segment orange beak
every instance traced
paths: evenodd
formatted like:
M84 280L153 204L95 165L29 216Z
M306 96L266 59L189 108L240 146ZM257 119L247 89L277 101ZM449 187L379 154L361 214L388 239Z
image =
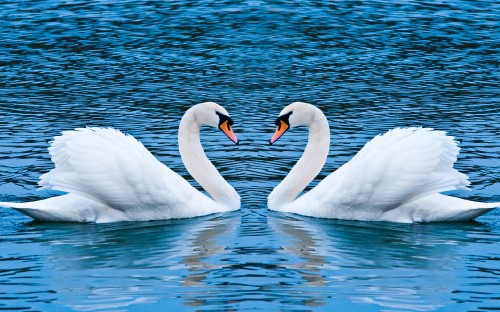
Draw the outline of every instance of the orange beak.
M289 128L289 126L285 121L281 120L280 121L274 134L269 142L271 144L272 144L280 138Z
M219 125L219 128L225 133L227 137L233 141L234 143L239 144L239 141L233 132L230 125L228 120L225 121Z

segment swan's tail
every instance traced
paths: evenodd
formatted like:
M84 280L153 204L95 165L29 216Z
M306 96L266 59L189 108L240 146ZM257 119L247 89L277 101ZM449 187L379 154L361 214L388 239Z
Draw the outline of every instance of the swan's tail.
M0 202L0 207L14 209L24 214L25 215L37 220L46 221L58 221L59 218L54 213L50 213L47 208L47 200L39 200L41 201L26 202L22 203L8 202Z
M91 222L109 222L109 220L119 221L124 219L123 213L100 203L96 202L74 194L67 194L36 201L20 203L8 202L0 202L0 207L15 209L23 214L40 221Z
M487 203L477 202L440 194L434 194L406 204L397 209L385 212L383 219L392 221L410 223L414 222L469 221L474 219L496 208L500 208L500 202Z
M443 221L469 221L489 212L496 208L500 208L500 202L488 203L484 203L478 202L466 201L472 204L465 208L459 208L455 210L455 214L451 213L449 214L448 218L443 218Z

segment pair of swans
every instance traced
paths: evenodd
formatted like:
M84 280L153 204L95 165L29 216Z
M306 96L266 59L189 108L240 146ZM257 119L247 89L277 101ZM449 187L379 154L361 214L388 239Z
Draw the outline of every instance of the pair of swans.
M240 197L234 189L220 174L206 156L200 142L200 127L204 125L220 128L236 145L238 141L231 128L233 122L226 110L216 103L206 102L189 108L180 121L178 143L181 156L186 169L211 197L200 192L179 175L160 162L136 139L117 130L108 128L84 128L65 132L54 140L49 149L55 168L41 176L39 183L42 189L63 191L67 194L33 202L19 203L2 202L0 206L13 208L35 219L49 221L95 222L138 221L193 217L240 209ZM371 140L348 162L332 173L306 194L298 196L320 171L326 161L330 144L330 132L328 122L322 111L310 104L297 102L284 108L276 121L277 129L270 141L271 145L290 128L305 124L309 129L309 138L304 154L286 177L268 196L268 207L273 210L315 217L371 221L416 222L471 220L497 207L500 203L480 203L440 194L445 191L468 188L467 176L452 168L459 150L454 140L443 132L422 128L396 128Z

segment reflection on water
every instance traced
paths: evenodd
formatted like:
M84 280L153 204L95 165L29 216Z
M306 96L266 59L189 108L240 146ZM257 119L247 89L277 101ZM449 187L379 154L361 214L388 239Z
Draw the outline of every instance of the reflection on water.
M449 304L452 300L461 301L465 299L449 298L452 293L460 293L446 286L450 284L462 283L469 278L478 278L477 272L492 272L498 268L497 259L482 259L480 268L463 268L464 257L463 250L476 250L479 237L488 237L492 233L481 224L475 223L451 224L415 224L410 226L398 224L356 222L336 220L325 220L296 216L273 215L269 218L271 226L280 234L290 239L281 252L296 256L298 260L285 267L299 271L307 286L315 287L327 286L339 298L348 298L354 302L374 304L382 308L389 308L419 311L429 311ZM483 298L496 299L495 291L482 291ZM457 267L467 270L468 276L453 276ZM494 285L495 275L484 276L488 281L483 284ZM495 240L489 240L488 244L494 244Z
M321 311L344 310L369 311L485 310L498 308L500 257L498 250L500 212L494 211L471 223L407 225L320 220L267 212L265 199L300 156L307 140L306 129L296 129L276 145L267 144L281 107L296 100L314 103L326 113L332 130L332 147L327 163L312 186L352 157L371 137L397 126L425 126L447 131L460 141L461 152L456 167L471 177L472 191L452 194L480 201L500 201L498 62L498 1L348 1L326 2L302 1L105 1L87 2L52 0L0 2L0 201L29 201L54 195L49 192L36 192L38 176L53 168L47 150L48 142L61 131L86 126L112 126L135 136L163 162L196 185L185 169L177 151L177 126L184 111L197 102L214 101L224 105L235 120L234 131L243 142L235 148L218 130L202 129L202 143L209 157L243 198L241 211L186 220L96 225L36 223L14 211L0 208L0 310L130 310L217 311L226 310Z
M10 279L28 278L40 280L31 286L42 288L49 278L51 285L65 285L64 289L48 292L53 294L51 300L68 307L82 311L106 308L125 308L133 304L156 303L163 295L159 288L199 286L211 270L217 269L221 266L205 262L215 255L219 257L224 256L225 248L219 241L221 236L227 236L238 224L237 216L229 214L223 216L213 216L188 220L171 220L154 222L132 223L128 222L102 225L90 224L42 223L35 222L29 223L19 229L17 237L4 237L6 245L13 244L11 257L1 260L12 262L20 261L41 262L40 265L27 268L10 268L4 271L4 284L14 286L11 292L21 297L25 293L15 291L17 283L10 283ZM37 250L38 254L16 258L16 253L28 250ZM29 238L19 243L19 236ZM37 272L43 272L42 276L35 278Z

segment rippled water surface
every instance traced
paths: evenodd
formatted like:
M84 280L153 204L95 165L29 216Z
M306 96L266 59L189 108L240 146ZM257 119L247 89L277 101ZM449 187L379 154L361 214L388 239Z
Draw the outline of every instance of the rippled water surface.
M283 106L297 100L315 104L325 112L332 128L332 144L329 159L317 182L346 161L372 136L397 126L425 126L447 131L461 142L462 152L455 167L470 176L473 190L452 193L460 197L484 201L500 201L500 118L499 83L500 1L209 1L31 1L0 1L0 201L29 201L55 195L45 191L36 192L38 176L53 168L47 150L48 142L61 131L86 126L112 126L137 137L164 163L194 183L183 166L177 148L177 126L184 111L193 104L210 100L225 105L235 121L235 132L244 143L236 147L216 130L203 130L202 141L209 157L243 198L240 211L184 220L104 224L37 223L15 211L0 208L0 310L59 311L124 310L219 311L252 310L281 311L486 311L500 308L500 212L493 211L471 223L403 224L325 220L268 212L265 198L301 155L307 138L306 129L295 129L270 148L267 141L274 130L274 120Z

